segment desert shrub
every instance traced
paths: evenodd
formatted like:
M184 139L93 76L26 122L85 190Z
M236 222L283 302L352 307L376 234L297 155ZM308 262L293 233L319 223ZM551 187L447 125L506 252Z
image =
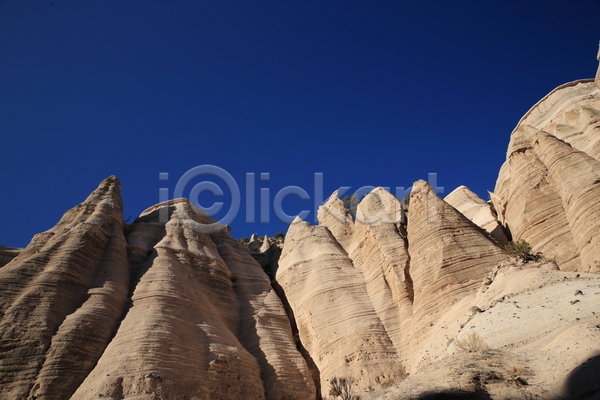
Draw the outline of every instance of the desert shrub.
M354 378L335 377L330 380L330 395L337 397L339 397L344 400L361 400L360 396L352 394L352 387L354 383Z
M465 339L455 339L455 343L459 348L468 352L481 352L486 353L489 349L484 340L478 334L474 332L470 332Z
M248 237L244 237L240 239L239 238L239 242L243 244L245 244L249 243L249 239Z
M541 261L544 257L542 253L532 253L532 248L530 244L524 240L515 241L517 242L512 241L506 244L504 248L508 255L519 258L525 262L535 261L533 262Z
M409 210L408 209L410 202L410 194L409 194L401 201L404 206L405 210Z
M340 199L343 201L344 207L348 210L351 215L355 217L356 213L357 207L360 201L357 194L355 192L354 194L345 196Z
M285 234L281 231L276 233L275 233L273 237L275 239L283 239L281 240L285 239Z

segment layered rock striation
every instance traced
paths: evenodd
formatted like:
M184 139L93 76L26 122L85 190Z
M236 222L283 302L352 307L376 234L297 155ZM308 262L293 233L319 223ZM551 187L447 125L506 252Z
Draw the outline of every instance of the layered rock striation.
M497 218L497 214L489 204L465 186L460 186L443 198L447 203L455 208L462 214L492 235L497 240L499 244L504 245L508 243L505 231Z
M3 286L1 331L0 398L75 399L216 399L278 399L293 395L297 399L315 399L316 389L305 360L297 349L288 317L267 276L243 245L230 237L227 227L209 222L186 200L181 199L158 205L144 212L132 226L124 227L118 181L111 176L84 203L67 212L55 228L37 236L20 255L0 270L0 278ZM167 215L167 221L161 221L160 215Z
M492 267L508 257L493 237L439 197L425 181L419 181L413 186L407 225L405 212L399 200L382 188L376 188L358 204L355 221L349 220L335 194L319 211L320 223L317 227L301 221L294 221L288 233L275 280L281 285L298 326L300 339L319 370L322 391L326 390L330 381L338 375L354 379L356 390L368 392L400 380L410 371L444 348L434 349L427 357L421 353L447 306L476 291Z
M0 284L3 290L0 302L0 398L23 399L29 398L60 399L68 398L91 371L113 336L125 309L128 299L130 274L127 259L127 244L125 239L119 183L115 177L109 177L80 205L68 211L54 228L35 236L25 250L0 270Z
M524 239L531 244L535 252L541 252L549 258L555 258L561 269L580 271L600 271L600 248L597 219L600 214L600 204L597 200L600 192L600 89L592 80L584 80L570 83L557 88L534 106L521 120L512 134L507 153L507 159L501 168L492 199L500 221L511 234L514 240Z

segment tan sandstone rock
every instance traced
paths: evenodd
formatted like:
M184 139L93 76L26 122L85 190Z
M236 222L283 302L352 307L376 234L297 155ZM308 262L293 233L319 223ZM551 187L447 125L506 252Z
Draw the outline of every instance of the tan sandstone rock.
M226 227L208 223L187 200L174 200L161 206L171 208L169 220L164 227L164 236L159 229L138 227L139 231L155 232L159 235L135 235L137 248L147 248L153 246L146 259L134 264L137 274L131 305L117 332L95 367L74 395L73 399L107 398L112 399L149 399L158 396L164 399L194 398L199 399L281 398L292 393L298 398L315 399L315 389L304 360L295 347L290 325L282 305L269 283L269 279L243 246L231 238ZM147 218L151 213L142 215L134 225L160 225L157 218ZM144 236L150 241L144 246L141 242ZM160 211L161 205L151 212Z
M436 325L447 308L478 289L485 275L489 273L494 265L505 259L506 255L496 242L492 241L484 231L455 209L437 196L433 188L426 182L421 180L414 183L410 201L410 215L408 219L408 249L410 256L410 274L414 288L413 323L411 331L411 350L416 354L425 350L430 353L434 353L434 343L427 343L428 338L438 329ZM417 365L432 361L424 353L412 357L409 367L413 368Z
M348 247L353 265L362 272L369 299L397 350L402 354L408 350L412 317L412 284L409 273L410 259L407 248L404 210L399 200L380 186L367 194L357 206L357 216L352 241Z
M317 213L319 225L327 227L337 241L343 248L347 248L352 238L354 227L354 219L339 197L338 191L336 190L323 205L320 206Z
M502 166L492 198L500 220L510 231L514 240L524 239L532 245L534 252L542 252L546 257L555 258L560 268L566 270L597 271L600 258L596 220L600 205L596 202L598 187L598 163L600 153L600 89L590 80L582 80L563 85L553 91L537 103L521 120L513 132L507 154L507 160Z
M322 394L327 395L329 391L329 381L335 377L354 378L356 391L364 391L380 386L385 382L398 380L403 374L400 358L383 324L371 302L363 275L352 263L341 246L326 227L313 226L296 218L288 231L276 278L284 291L298 327L300 340L318 370Z
M41 398L46 399L64 399L71 395L95 365L111 338L125 308L129 286L129 273L123 225L120 185L115 176L105 180L84 202L65 213L57 225L48 231L35 236L24 251L0 270L0 283L2 290L0 303L0 397L7 399Z
M498 221L495 214L490 205L473 192L467 186L460 186L444 198L444 201L451 205L476 224L488 232L502 245L506 244L508 241L501 225Z
M21 253L23 249L0 245L0 267L4 266L5 265Z

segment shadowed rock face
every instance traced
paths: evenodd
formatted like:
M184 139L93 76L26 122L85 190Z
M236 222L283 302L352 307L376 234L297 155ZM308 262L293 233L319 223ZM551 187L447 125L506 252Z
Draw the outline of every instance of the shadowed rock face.
M177 200L148 209L128 230L129 248L125 239L118 180L111 176L82 204L67 212L56 227L35 237L21 254L0 270L2 288L0 336L0 398L75 399L177 399L254 398L280 399L293 394L297 399L314 399L316 390L305 361L296 347L287 315L267 276L243 246L231 238L225 226L210 223L186 200ZM166 215L168 220L161 222L160 215Z
M96 364L115 331L122 316L128 297L130 275L127 260L127 247L123 232L122 207L118 179L110 176L80 205L68 211L53 229L35 236L24 251L0 270L0 284L2 291L0 302L0 354L0 397L8 399L34 398L63 399L70 396Z
M507 161L502 166L492 198L500 220L510 231L514 240L524 239L532 245L535 252L539 251L550 258L555 258L561 269L599 272L600 248L597 220L600 215L600 204L597 200L600 192L600 89L590 80L574 82L559 87L535 105L518 124L512 135L507 154Z

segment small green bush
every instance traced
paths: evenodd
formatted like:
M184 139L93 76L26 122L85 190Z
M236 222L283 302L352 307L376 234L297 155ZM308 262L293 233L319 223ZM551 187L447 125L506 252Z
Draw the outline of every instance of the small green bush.
M532 261L536 262L541 261L544 257L541 252L536 253L532 253L532 249L531 245L527 242L522 239L516 242L512 241L506 244L504 248L508 255L519 258L525 262L529 262Z
M354 194L345 196L340 199L343 201L344 206L350 213L354 218L356 214L357 207L360 201L357 194L355 192Z

